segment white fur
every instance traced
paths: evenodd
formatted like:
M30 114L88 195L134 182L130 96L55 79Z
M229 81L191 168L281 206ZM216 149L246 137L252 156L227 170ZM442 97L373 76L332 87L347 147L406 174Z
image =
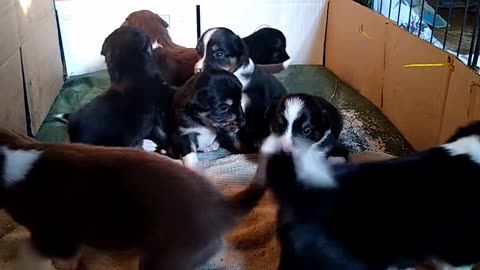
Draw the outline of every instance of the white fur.
M283 136L277 136L273 134L270 134L264 141L260 149L260 153L263 155L271 155L277 153L281 151L289 153L292 152L293 148L292 141L287 139Z
M287 60L282 63L283 68L286 69L289 67L292 61L292 60L291 58Z
M148 139L144 139L143 141L142 139L142 149L145 151L150 152L154 152L156 150L157 146L158 145L154 142Z
M305 105L303 100L298 97L291 97L293 98L288 98L285 102L285 109L283 113L284 117L286 118L287 124L287 129L284 134L287 138L291 140L292 136L292 131L295 120L299 117L302 110Z
M297 139L295 142L295 147L293 147L292 141L284 136L277 136L272 134L265 139L260 149L262 155L267 156L281 152L292 153L297 177L299 181L308 187L319 188L332 188L336 186L335 180L332 174L330 165L325 156L325 153L316 148L316 144L313 144L309 141L301 139Z
M184 165L185 166L191 168L198 168L199 166L199 161L198 156L196 152L192 152L186 155L187 156L182 157L182 161Z
M243 93L242 94L241 101L241 105L243 112L245 112L248 106L249 106L251 102L250 98L247 94Z
M7 185L12 185L25 179L26 176L40 157L43 152L36 150L12 150L2 146L1 150L5 158L4 165L3 177L5 180Z
M247 86L248 86L250 82L251 74L254 72L255 66L254 62L250 59L249 58L249 63L245 66L240 66L233 74L238 78L242 85L242 90L245 90Z
M160 44L156 39L152 45L152 49L155 50L157 48L163 48L162 44Z
M450 143L442 145L442 146L449 154L453 156L460 155L467 155L474 163L480 164L480 137L476 135L471 135L473 136L464 137Z
M204 70L205 61L207 54L207 49L209 40L210 42L211 36L218 30L214 28L215 29L206 30L208 31L204 33L203 37L202 42L204 46L204 50L202 58L195 64L194 71L196 73L200 72Z
M336 186L336 183L331 171L331 167L325 156L324 152L316 148L315 144L299 139L295 143L293 154L297 176L298 180L308 187L319 188L332 188Z
M215 142L217 135L215 130L206 127L200 126L196 127L190 128L180 128L182 134L198 134L197 137L198 148L196 149L199 151L209 150L208 148Z

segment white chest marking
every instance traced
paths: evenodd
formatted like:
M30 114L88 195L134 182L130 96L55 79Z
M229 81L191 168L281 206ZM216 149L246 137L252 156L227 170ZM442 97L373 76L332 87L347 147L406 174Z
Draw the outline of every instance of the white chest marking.
M252 74L254 71L255 65L251 59L249 59L249 61L248 65L244 66L242 66L236 70L233 74L238 78L242 85L242 90L245 90L248 85L249 85Z
M3 176L5 180L7 185L12 185L25 179L26 176L34 165L34 164L41 156L42 152L37 150L12 150L2 146L1 150L5 158Z
M456 141L447 144L441 145L449 154L453 156L458 155L468 155L472 161L480 165L480 137L475 135L461 138Z
M209 147L210 146L215 142L217 135L215 130L201 126L197 126L199 127L187 128L181 128L182 133L185 134L197 134L198 151L202 151Z

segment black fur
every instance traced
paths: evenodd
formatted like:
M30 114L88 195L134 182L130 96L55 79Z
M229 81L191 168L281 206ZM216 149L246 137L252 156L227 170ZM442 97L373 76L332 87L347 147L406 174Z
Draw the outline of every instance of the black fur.
M411 267L435 259L456 266L470 265L480 261L480 254L477 249L480 238L478 231L480 224L478 197L479 188L480 165L466 155L453 155L441 146L390 160L360 164L345 164L332 166L332 175L337 186L328 188L314 187L298 179L294 165L297 160L288 153L281 152L273 155L268 161L267 170L268 185L272 190L280 205L278 215L278 234L282 248L280 269L314 269L383 270L395 265L402 268ZM470 146L478 147L480 131L478 122L458 131L449 141L454 141L468 135L477 136Z
M111 87L75 112L68 117L68 129L70 141L95 145L129 147L139 147L143 139L148 138L155 142L159 149L169 151L168 137L166 133L169 124L167 115L174 92L161 78L154 61L149 38L144 32L132 27L120 27L107 37L102 48L102 53L105 57L111 81Z
M266 27L258 30L248 36L243 38L243 40L249 49L249 55L252 60L257 64L271 64L282 63L291 58L286 51L286 39L284 35L280 30L274 28Z
M248 49L242 39L229 29L221 27L207 30L200 38L197 47L198 52L201 57L205 56L196 64L203 63L203 66L197 66L197 70L207 70L222 69L234 73L243 85L243 92L245 96L242 101L246 104L244 108L246 123L244 127L240 130L239 135L242 145L242 151L247 152L256 152L260 143L268 134L268 125L265 120L265 113L267 109L274 101L287 94L285 87L282 84L275 76L256 65L250 60ZM210 31L214 31L209 40L204 39Z
M174 138L180 156L184 157L190 153L195 153L198 151L208 151L204 149L211 145L201 145L204 137L197 131L201 129L210 131L215 134L216 139L220 145L232 151L236 151L235 147L238 143L236 138L236 134L241 127L245 124L244 114L241 108L241 92L242 85L235 76L224 70L211 70L206 72L198 73L188 80L176 93L173 104L174 118L175 125Z
M323 140L321 147L323 150L327 150L327 156L342 157L347 160L349 152L339 141L341 133L343 129L343 117L337 108L332 104L321 97L307 94L299 93L301 94L289 94L283 97L270 106L266 114L266 120L268 121L271 133L280 136L284 135L287 130L288 124L287 120L284 115L287 100L296 99L303 101L304 105L298 117L293 123L291 136L294 138L303 138L315 143Z

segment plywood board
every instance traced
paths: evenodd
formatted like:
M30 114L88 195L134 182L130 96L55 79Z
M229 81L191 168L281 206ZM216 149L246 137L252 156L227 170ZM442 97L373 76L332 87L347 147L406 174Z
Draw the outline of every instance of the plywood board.
M457 128L474 120L480 120L480 76L474 72L468 67L458 60L455 59L455 68L450 81L444 115L443 117L441 130L438 143L443 143L454 133Z
M329 2L325 58L325 66L355 89L379 108L381 108L382 93L384 74L384 60L387 26L388 19L351 0L337 0Z
M19 38L18 33L17 20L15 14L15 0L0 0L0 40L1 38L0 47L0 66L8 59L18 50L19 46Z
M35 31L38 26L38 23L48 16L54 16L54 5L52 0L15 0L16 6L16 11L18 26L18 30L20 38L21 44L27 39L29 34ZM56 32L56 27L50 30Z
M2 94L0 97L0 126L3 128L13 129L26 135L26 127L27 127L25 111L23 85L23 80L21 70L21 59L19 49L15 53L0 66L0 81L2 84Z
M225 1L215 0L206 0L201 2L201 28L202 32L209 28L222 26L230 29L242 37L248 36L261 27L268 26L278 29L283 32L286 37L287 43L287 52L291 56L293 64L319 65L323 64L323 59L325 39L327 0L295 0L285 1L263 0L232 0L228 1L228 9L236 12L225 12Z
M36 23L36 27L29 33L25 33L22 48L22 52L25 75L25 81L30 111L32 132L35 134L38 130L63 84L63 75L56 22L55 16L52 12Z
M419 67L405 68L405 64L417 64L448 63L449 55L445 52L436 48L428 43L394 25L388 24L388 34L386 50L385 74L383 94L383 105L382 110L415 149L423 149L437 145L438 140L451 72L450 67Z

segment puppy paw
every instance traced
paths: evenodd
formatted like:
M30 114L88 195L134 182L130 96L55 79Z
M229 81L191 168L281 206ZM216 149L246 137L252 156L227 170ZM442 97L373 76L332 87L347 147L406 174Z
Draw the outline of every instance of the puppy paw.
M142 142L142 148L144 151L151 152L155 152L157 147L157 144L152 141L148 139L144 139Z
M214 141L211 145L203 149L203 152L208 153L206 152L210 152L217 151L220 147L220 145L218 141Z
M331 156L333 157L328 157L327 161L331 164L340 164L347 163L347 160L343 157L339 157Z
M74 270L78 269L79 263L79 258L77 257L73 257L75 258L68 259L52 258L52 263L55 268L59 270Z

